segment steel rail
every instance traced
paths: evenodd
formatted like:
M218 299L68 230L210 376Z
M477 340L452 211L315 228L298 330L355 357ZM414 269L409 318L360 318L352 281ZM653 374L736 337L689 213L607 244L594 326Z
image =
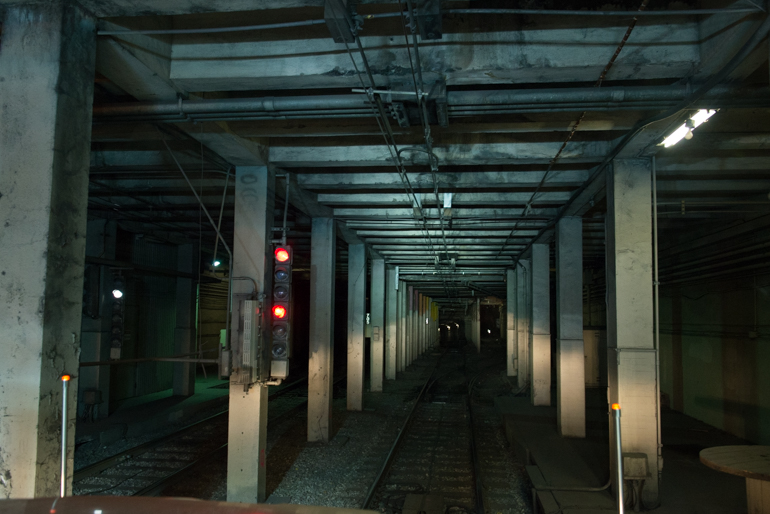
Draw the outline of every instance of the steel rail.
M393 444L383 464L374 481L368 491L361 508L365 510L368 509L371 502L384 477L390 468L396 453L400 447L403 440L403 437L411 425L416 411L425 394L435 382L434 377L440 359L436 362L436 366L429 377L426 381L414 402L412 407Z
M185 466L132 494L132 496L158 496L168 487L181 480L187 474L193 470L196 466L209 459L226 450L228 446L227 442L193 460ZM278 415L273 418L273 423L289 416L305 406L309 400L305 399L304 401L292 408ZM333 385L337 385L346 380L345 376L335 381Z
M168 441L185 434L199 427L204 424L228 414L229 409L220 413L213 415L184 427L179 430L144 443L92 464L75 471L73 478L73 483L98 474L107 469L119 463L147 452L160 445ZM289 384L269 395L269 401L281 396L287 392L295 389L308 380L303 378Z
M158 496L164 490L180 480L189 472L203 461L207 460L227 448L227 443L224 444L192 461L183 467L155 482L132 494L132 496Z
M435 367L426 381L414 402L411 409L386 457L384 462L368 491L362 505L361 509L371 509L370 505L377 491L381 485L391 466L397 453L401 446L405 435L411 426L416 412L425 395L438 380L459 370L453 369L444 374L439 377L435 377L438 367L447 352L443 352L437 361ZM471 439L473 439L473 433L471 430ZM479 513L477 514L483 514L483 511ZM479 486L477 483L477 491Z
M469 414L468 419L471 435L470 440L470 444L473 466L474 478L476 497L476 514L485 514L485 508L483 498L483 485L481 479L481 464L479 460L476 444L476 434L475 421L472 404L473 400L472 396L476 381L482 373L477 373L470 382L468 394L466 396L467 409Z

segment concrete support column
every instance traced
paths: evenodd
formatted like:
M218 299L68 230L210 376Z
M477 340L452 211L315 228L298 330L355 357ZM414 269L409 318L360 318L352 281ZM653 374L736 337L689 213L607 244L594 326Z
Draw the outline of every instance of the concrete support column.
M505 330L504 334L506 342L506 368L507 376L516 376L518 371L517 368L517 358L518 358L516 345L517 341L515 313L516 307L516 269L508 269L506 272L506 311Z
M557 422L559 431L562 436L577 437L585 437L585 363L583 337L582 236L582 217L565 217L558 222L556 228L556 270L557 304Z
M430 335L430 305L431 301L430 297L426 296L424 298L424 311L423 316L421 320L421 325L423 329L424 337L424 352L427 352L431 345Z
M419 322L420 312L420 304L421 294L415 288L414 292L412 318L413 316L413 323L412 327L414 344L413 347L413 360L416 360L421 354L420 326Z
M481 351L481 299L476 297L476 302L473 308L473 342L476 346L476 351L479 352Z
M653 508L659 504L658 473L660 463L659 458L657 382L658 374L653 334L652 256L651 225L651 184L650 161L641 159L617 160L613 161L613 171L607 173L607 289L608 293L607 320L609 402L620 404L622 411L621 419L623 452L636 452L646 454L651 478L646 481L641 495L646 508Z
M414 292L412 317L413 319L412 329L413 335L413 360L416 360L421 354L421 346L419 316L420 318L420 303L421 295L416 288Z
M407 356L406 365L410 365L414 359L414 306L415 292L413 286L408 286L407 291L407 307L406 316L407 320L406 329Z
M50 1L4 6L0 52L0 216L0 378L0 498L22 498L58 496L60 479L61 374L66 371L73 376L69 389L67 460L72 474L78 382L84 262L86 242L89 161L95 58L95 21L74 3Z
M531 283L530 279L531 271L531 261L522 259L518 263L516 269L516 312L515 310L517 363L518 379L517 383L520 389L528 385L530 380L530 362L529 358L530 338L530 332L529 328L531 311L530 305L531 295Z
M433 316L432 315L433 301L431 297L428 297L426 304L426 316L427 320L426 327L426 351L431 350L434 344Z
M433 299L429 297L428 312L429 324L428 328L429 340L428 338L429 349L432 350L436 343L436 330L434 318L434 313L435 305Z
M432 311L433 301L431 297L427 297L426 306L426 317L427 321L426 326L426 352L430 351L433 346L433 328Z
M428 302L427 314L428 320L427 333L428 331L428 349L431 350L434 348L436 339L436 329L434 319L434 304L433 299L429 297Z
M441 346L441 325L439 324L439 320L441 317L441 309L438 303L436 303L436 307L434 312L435 320L433 321L433 325L436 330L434 348L437 348Z
M420 293L417 299L417 326L416 324L417 331L418 351L418 355L422 355L425 350L425 342L424 319L425 296Z
M114 298L111 292L113 288L113 276L109 267L95 264L86 265L86 275L83 286L90 292L92 287L98 295L98 306L94 312L83 312L81 326L81 362L110 360L110 342L112 323L112 307ZM109 413L110 387L110 376L111 366L90 366L81 368L79 374L80 410L86 407L82 401L84 393L95 390L100 392L101 402L93 408L94 419L106 418ZM86 257L99 257L110 260L115 259L117 225L115 221L99 220L88 221L86 252Z
M348 249L348 303L347 372L347 409L353 411L361 411L363 407L364 373L365 367L365 315L366 275L366 248L364 244L349 244Z
M310 296L308 394L308 441L312 442L316 441L329 442L331 418L333 375L335 257L335 226L333 218L313 218L311 233L311 273Z
M233 257L232 276L249 277L255 280L259 288L258 293L269 293L272 276L272 252L269 243L272 233L275 176L267 166L238 166L236 170ZM245 392L244 385L231 383L229 393L228 457L227 478L227 501L250 503L265 501L266 475L265 462L267 427L267 386L254 384ZM250 281L233 281L233 295L252 293L253 287ZM270 333L270 322L265 309L263 314L261 339L266 340ZM232 330L237 330L238 324L237 309L233 309Z
M531 389L531 397L533 405L540 406L550 406L551 366L550 306L550 261L549 246L545 244L533 244L532 248L531 277L532 290L530 327L531 339L530 357Z
M385 326L385 261L381 259L372 259L372 270L370 296L371 324L372 324L370 375L370 391L377 392L382 392L385 360L385 346L384 342L385 336L384 332Z
M175 353L180 356L192 353L195 348L195 297L196 290L191 278L177 278L176 295ZM192 396L195 391L195 363L175 363L173 375L173 394L177 396ZM191 274L197 267L197 255L192 244L179 245L177 252L178 271Z
M438 348L440 345L440 326L439 322L440 316L440 308L438 303L435 303L434 312L434 327L435 331L434 338L435 336L434 344L434 348Z
M385 319L385 378L389 380L395 380L396 376L398 353L398 292L395 287L396 283L396 272L394 268L388 268L385 284L386 308Z
M423 343L423 353L426 353L428 351L429 343L429 334L428 330L429 326L426 321L429 315L429 308L430 298L424 295L422 304L423 310L420 321Z
M398 343L399 347L398 364L398 371L404 371L407 365L407 317L408 295L408 289L405 281L399 281L399 326Z

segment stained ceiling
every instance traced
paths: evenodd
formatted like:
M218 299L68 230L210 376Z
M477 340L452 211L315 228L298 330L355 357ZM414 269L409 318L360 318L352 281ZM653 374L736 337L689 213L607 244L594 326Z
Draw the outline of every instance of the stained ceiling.
M669 237L768 213L770 184L767 166L769 113L767 17L754 2L630 3L607 5L573 2L416 1L269 0L205 3L188 0L143 3L114 0L91 5L100 18L88 216L118 220L125 228L174 241L201 239L204 252L212 253L216 237L179 168L184 169L211 215L221 221L225 238L232 238L235 166L268 164L276 173L276 224L282 223L284 202L288 191L288 235L302 264L309 261L310 217L335 217L342 242L363 242L408 280L446 306L462 306L472 296L505 296L504 272L536 242L550 242L554 223L564 215L584 218L584 256L588 266L600 267L604 259L604 178L614 158L655 158L662 244ZM691 139L667 149L657 144L698 109L720 109Z

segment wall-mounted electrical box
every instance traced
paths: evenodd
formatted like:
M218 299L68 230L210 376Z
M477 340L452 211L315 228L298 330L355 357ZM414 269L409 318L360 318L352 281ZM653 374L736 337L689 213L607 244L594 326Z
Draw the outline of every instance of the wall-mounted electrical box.
M235 294L233 300L233 325L231 329L231 366L230 383L249 385L266 378L261 369L267 364L263 355L264 345L262 338L262 303L254 298L252 294L244 295Z

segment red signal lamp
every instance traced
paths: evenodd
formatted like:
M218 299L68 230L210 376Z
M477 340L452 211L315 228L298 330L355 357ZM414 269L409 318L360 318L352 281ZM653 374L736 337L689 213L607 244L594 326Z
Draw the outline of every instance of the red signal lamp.
M277 247L274 253L276 261L283 263L287 262L290 258L290 254L288 249L281 247Z
M287 314L287 310L284 306L280 305L275 305L272 309L273 314L276 318L281 319L285 318Z

